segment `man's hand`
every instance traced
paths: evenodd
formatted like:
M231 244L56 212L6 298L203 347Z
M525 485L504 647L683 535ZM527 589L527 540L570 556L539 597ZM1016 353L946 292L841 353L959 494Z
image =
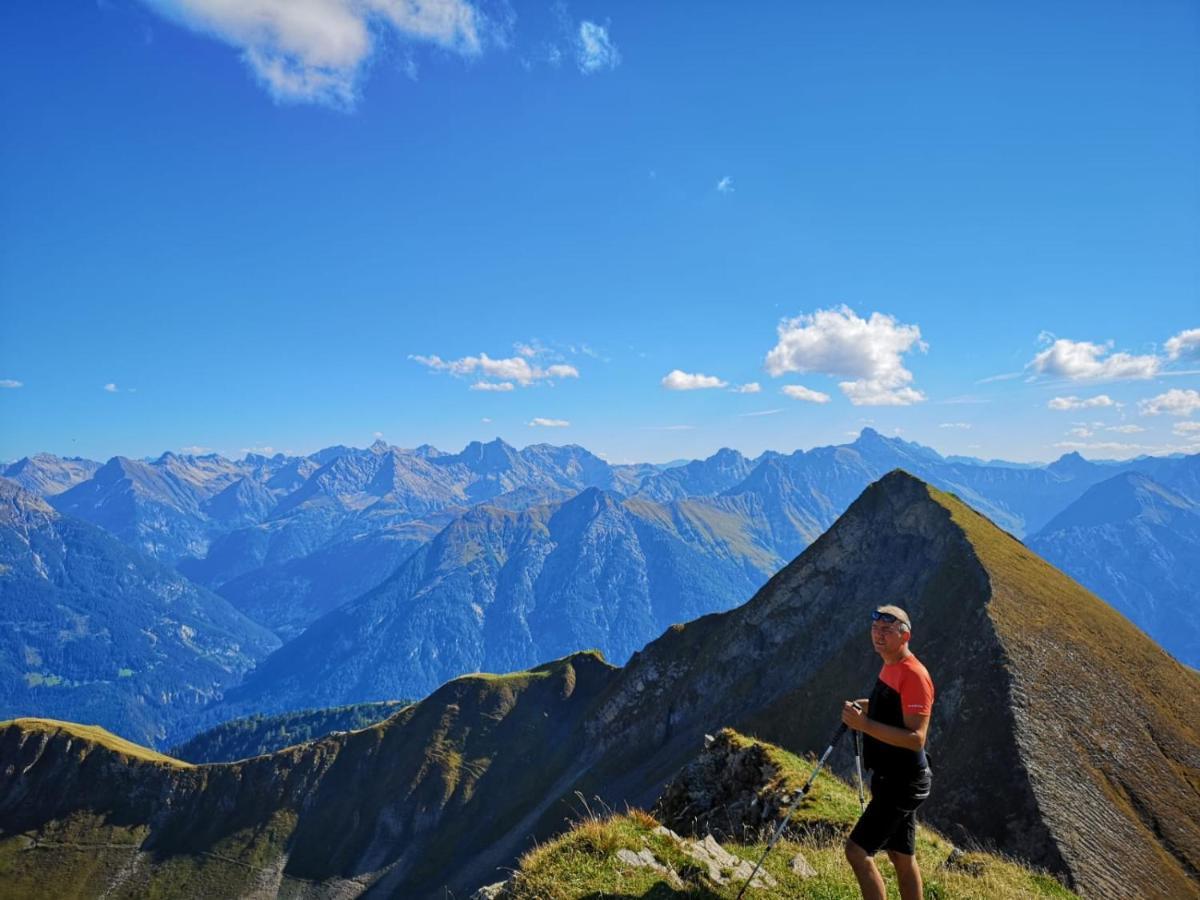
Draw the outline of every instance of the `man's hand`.
M842 722L851 729L857 731L863 731L867 720L865 713L863 713L857 703L853 701L845 701L842 714Z

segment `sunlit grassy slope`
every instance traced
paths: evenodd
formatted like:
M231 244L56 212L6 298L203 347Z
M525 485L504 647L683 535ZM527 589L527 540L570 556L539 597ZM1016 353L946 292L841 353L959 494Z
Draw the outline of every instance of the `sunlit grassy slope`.
M507 888L513 900L573 900L577 898L735 898L743 884L735 878L723 885L711 881L673 838L656 830L661 823L641 809L622 813L590 815L575 825L571 830L525 854ZM779 883L773 889L750 889L745 896L857 900L860 894L842 850L842 841L858 815L857 795L849 785L823 771L791 820L795 825L769 854L763 868ZM966 853L947 866L953 845L933 830L920 827L916 854L924 873L926 898L971 898L975 900L1005 900L1009 898L1066 898L1075 896L1052 877L991 854ZM781 774L770 788L785 792L795 792L806 781L815 763L768 744L761 745ZM658 862L678 873L675 885L664 873L628 865L616 857L621 848L637 852L649 848ZM765 850L765 840L753 843L724 843L726 850L754 864ZM899 895L893 871L883 854L878 859L892 898ZM817 874L803 877L792 870L791 862L799 852ZM737 741L751 743L750 739L738 736Z

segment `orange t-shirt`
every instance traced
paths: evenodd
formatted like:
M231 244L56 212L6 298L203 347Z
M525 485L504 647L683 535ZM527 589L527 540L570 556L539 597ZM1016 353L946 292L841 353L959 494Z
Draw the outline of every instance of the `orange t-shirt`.
M931 678L927 670L915 655L910 654L898 663L884 664L878 678L900 695L902 714L931 715L935 693Z

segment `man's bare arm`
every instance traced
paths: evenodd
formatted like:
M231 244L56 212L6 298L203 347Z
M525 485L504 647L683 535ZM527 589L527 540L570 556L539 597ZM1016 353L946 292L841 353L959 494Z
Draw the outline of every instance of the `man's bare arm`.
M865 714L857 712L847 702L843 711L843 722L851 728L862 732L886 744L916 751L923 750L931 717L927 715L904 714L905 727L890 726L867 718Z

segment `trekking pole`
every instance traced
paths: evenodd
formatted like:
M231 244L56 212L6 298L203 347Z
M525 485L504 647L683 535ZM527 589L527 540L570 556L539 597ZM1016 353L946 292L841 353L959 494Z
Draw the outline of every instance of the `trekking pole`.
M785 817L776 828L759 860L737 896L737 900L741 900L746 890L750 885L772 848L782 835L796 807L805 796L837 744L849 726L842 722L838 727L808 780L800 790L789 806ZM860 708L855 703L855 709Z
M863 751L862 732L856 730L854 734L855 748L855 758L856 776L860 805L860 813L865 811L865 798L862 759ZM859 709L858 704L854 704L855 708Z

